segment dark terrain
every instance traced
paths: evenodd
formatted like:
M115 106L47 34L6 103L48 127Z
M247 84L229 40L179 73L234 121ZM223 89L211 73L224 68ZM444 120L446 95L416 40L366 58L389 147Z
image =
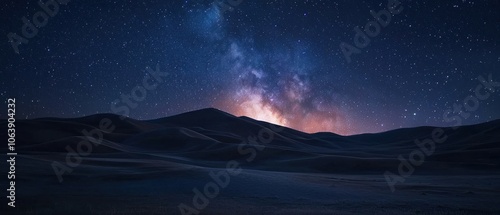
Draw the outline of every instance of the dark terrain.
M413 141L431 138L434 127L420 127L394 130L382 133L342 136L331 133L321 133L309 134L244 117L237 117L215 109L204 109L161 119L141 121L110 114L102 114L73 119L47 118L16 121L17 158L16 163L16 209L6 211L18 214L182 214L178 205L183 204L205 214L500 214L500 120L482 124L452 128L442 128L447 141L436 143L435 151L402 182L397 184L393 193L383 175L387 170L397 175L400 155L407 159L411 152L420 149ZM88 155L80 155L81 162L63 175L60 183L53 169L54 160L67 167L68 146L76 150L79 142L86 139L81 130L98 129L100 121L107 117L117 129L111 132L102 131L103 138L100 144L94 145ZM214 181L210 174L224 172L231 161L236 162L242 170L238 175L229 175L230 181L200 210L193 206L194 188L203 191L205 185ZM6 177L2 176L2 190L6 191ZM7 164L2 162L2 174L6 174ZM0 136L5 137L7 129L0 129ZM1 159L7 159L4 146ZM0 124L5 128L7 123L3 119ZM2 203L2 211L6 210L6 203Z

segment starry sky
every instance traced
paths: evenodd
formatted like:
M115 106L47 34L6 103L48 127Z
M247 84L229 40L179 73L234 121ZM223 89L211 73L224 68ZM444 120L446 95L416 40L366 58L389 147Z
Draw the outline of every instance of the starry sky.
M350 64L339 46L342 42L354 46L355 26L363 29L366 24L376 19L369 12L387 9L388 0L366 1L293 0L255 1L242 0L233 6L226 1L216 5L212 0L82 1L71 1L59 4L59 8L27 43L20 44L16 54L8 36L10 32L22 36L23 16L32 21L33 15L42 10L37 0L8 0L0 2L1 32L4 38L0 44L0 97L4 99L16 97L16 118L61 117L77 117L99 113L113 113L116 108L126 105L122 98L133 93L141 99L128 106L130 118L151 119L169 116L201 108L214 107L238 116L243 115L283 125L307 132L329 131L345 135L386 131L399 128L429 125L434 126L453 126L442 115L456 104L461 105L480 83L477 76L492 74L493 80L500 80L500 4L498 0L471 1L465 0L430 1L401 1L402 12L392 15L391 22L358 53L352 55ZM480 101L479 107L463 120L463 124L480 123L500 118L500 88L487 99ZM140 92L137 87L143 86L145 77L155 86ZM151 71L162 72L163 76L153 77ZM0 118L6 118L3 112Z

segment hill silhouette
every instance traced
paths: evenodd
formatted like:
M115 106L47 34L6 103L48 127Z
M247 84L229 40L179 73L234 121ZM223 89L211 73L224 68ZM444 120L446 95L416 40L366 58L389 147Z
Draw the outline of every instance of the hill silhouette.
M403 194L392 194L383 175L387 170L396 174L401 163L399 156L409 159L409 155L419 149L414 141L432 138L434 127L405 128L376 134L365 134L346 136L325 132L310 134L246 117L238 117L213 108L209 108L153 120L137 120L112 114L100 114L77 118L44 118L16 121L16 127L18 180L23 182L18 191L19 195L34 201L41 195L50 195L52 198L25 208L26 212L43 209L56 214L74 211L72 207L81 207L78 202L83 198L96 198L96 203L105 201L108 206L92 206L122 212L127 212L126 206L121 206L124 196L142 196L152 202L138 201L130 205L152 204L158 208L157 198L169 199L169 204L165 203L168 212L178 213L178 204L182 201L190 202L192 187L201 186L210 181L210 172L225 169L229 161L237 161L243 170L241 175L234 177L226 190L220 190L222 198L206 210L215 214L228 214L237 209L230 205L236 205L242 210L267 198L275 205L284 205L275 209L285 214L303 210L329 213L344 202L349 202L341 212L360 212L357 206L360 200L367 210L377 208L381 201L386 201L409 205L410 210L427 211L414 203L420 201L434 201L429 207L429 211L442 208L468 212L494 213L500 211L499 205L494 203L497 196L500 168L500 120L456 128L441 128L448 140L436 144L435 151L418 166L406 182L398 184L397 188ZM82 131L96 129L103 133L101 143L92 147L89 153L80 156L81 162L63 175L63 182L59 183L53 168L54 161L67 166L68 160L68 147L77 151L80 142L86 138ZM109 119L115 128L111 133L98 129L102 119ZM395 206L380 213L399 214L402 209ZM52 206L58 201L66 202L71 208L59 208ZM301 202L302 206L291 211L287 207ZM82 214L92 213L88 208L82 207ZM2 119L1 124L6 126L6 121ZM152 211L145 209L137 213ZM6 135L4 128L0 133Z

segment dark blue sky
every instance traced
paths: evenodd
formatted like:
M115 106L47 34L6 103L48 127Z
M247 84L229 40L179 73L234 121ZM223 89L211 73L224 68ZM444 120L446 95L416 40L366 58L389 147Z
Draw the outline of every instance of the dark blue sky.
M17 102L16 118L59 117L76 117L93 114L128 109L131 117L141 119L159 118L206 107L215 107L236 115L244 115L281 124L308 132L329 131L345 134L383 131L397 128L427 125L450 126L457 123L459 116L462 124L478 123L500 118L499 86L495 92L481 89L481 93L490 93L487 99L480 99L473 111L453 112L453 104L462 105L480 83L478 76L500 81L500 49L498 44L500 37L500 4L498 0L479 1L401 1L402 12L393 15L389 24L381 29L360 52L351 56L352 62L348 63L339 46L343 42L354 46L355 26L362 28L375 19L369 12L387 9L388 0L374 1L251 1L243 0L229 12L207 0L185 1L71 1L64 5L59 3L59 9L27 44L18 45L19 55L15 52L8 38L9 32L22 36L23 16L32 21L34 14L43 10L35 0L8 0L1 3L1 35L5 36L0 45L0 96L5 99L15 97ZM159 82L150 75L158 66L160 71L169 74ZM122 99L134 91L141 98L128 104ZM154 87L145 90L146 94L139 95L145 76ZM447 121L442 117L451 108Z

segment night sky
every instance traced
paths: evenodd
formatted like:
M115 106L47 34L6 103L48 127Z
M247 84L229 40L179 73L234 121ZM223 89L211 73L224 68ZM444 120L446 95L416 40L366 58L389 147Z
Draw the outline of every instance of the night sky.
M144 77L156 85L130 107L130 118L151 119L169 116L201 108L214 107L239 116L244 115L308 132L329 131L341 134L351 134L385 131L398 128L428 125L437 126L450 126L456 124L442 117L454 104L461 105L480 83L477 76L487 77L491 73L493 80L500 81L500 4L498 0L401 1L402 12L392 15L391 22L358 53L352 55L350 64L339 47L342 42L354 46L355 26L362 28L375 19L369 12L387 9L387 0L367 1L346 0L342 1L317 0L289 1L243 1L228 11L209 0L167 1L163 0L133 1L70 1L66 5L60 4L58 13L48 18L47 22L28 43L19 45L19 55L15 52L8 38L10 32L22 36L23 16L32 21L33 14L43 11L36 0L2 0L0 12L3 39L0 45L0 97L4 100L16 97L16 118L61 117L77 117L99 113L113 113L112 106L123 107L122 95L130 95L137 86L143 86ZM496 92L481 90L491 93L462 123L473 124L500 118L500 87ZM151 79L151 72L156 70L157 64L160 71L169 75ZM5 119L6 106L0 117Z

